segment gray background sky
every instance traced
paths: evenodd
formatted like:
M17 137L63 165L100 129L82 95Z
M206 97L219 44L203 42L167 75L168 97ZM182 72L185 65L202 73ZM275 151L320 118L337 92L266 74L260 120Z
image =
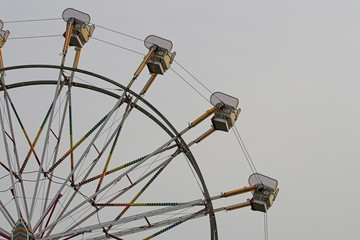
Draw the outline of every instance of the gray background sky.
M279 180L280 194L275 204L268 214L270 239L343 239L354 238L357 234L359 209L355 206L360 196L358 185L360 118L359 102L360 30L360 2L347 0L290 0L176 1L31 1L1 0L0 19L6 21L29 19L58 18L66 7L72 7L90 14L93 23L144 39L147 35L155 34L171 40L177 53L176 60L213 91L222 91L239 98L242 111L237 123L237 127L249 151L258 171ZM216 134L193 149L212 195L247 185L247 179L251 172L232 132ZM174 85L161 81L157 86L164 94L149 94L149 98L174 124L179 130L211 106L180 79L176 79ZM52 39L9 41L2 50L6 66L29 63L60 63L58 54L61 50L61 39L57 48L47 43ZM79 67L113 77L122 74L130 78L140 59L138 55L132 55L133 68L118 72L117 61L130 53L93 40L85 47L93 50L83 54ZM217 215L220 239L263 239L263 214L245 209ZM55 24L65 27L63 20L55 22L16 24L5 24L4 29L9 29L12 37L60 34L52 29ZM119 36L102 34L101 29L96 29L96 37L133 49L133 40ZM191 113L183 118L181 112L173 107L184 104ZM184 225L171 239L182 239L181 231L196 231ZM161 105L161 100L171 98L175 105ZM145 49L137 42L139 48L134 50L146 53ZM197 86L207 98L207 91ZM174 88L175 84L180 84L181 88ZM193 239L201 239L199 233ZM220 154L222 150L231 152ZM188 100L191 106L185 105ZM207 230L203 236L208 236Z

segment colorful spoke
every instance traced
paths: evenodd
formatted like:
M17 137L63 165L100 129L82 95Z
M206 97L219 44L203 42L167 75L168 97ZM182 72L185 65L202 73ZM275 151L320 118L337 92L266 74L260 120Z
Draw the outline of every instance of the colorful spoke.
M70 143L70 149L74 148L73 147L73 133L72 116L72 109L71 92L71 83L69 83L68 88L68 97L69 105L68 109L69 113L69 125ZM74 164L74 153L72 150L70 156L71 171L73 170ZM74 182L74 174L72 174L71 181L73 184Z
M98 192L102 183L103 179L105 175L109 164L115 148L121 129L122 126L121 123L117 130L116 135L113 142L111 149L106 162L102 173L100 177L100 179L96 189L95 192ZM94 202L96 198L95 196L94 200Z
M114 207L119 206L176 206L182 204L180 203L174 202L172 203L96 203L97 206L105 206L107 207L116 206Z
M33 145L30 140L28 135L20 118L16 110L14 105L11 100L9 96L6 94L9 100L11 108L12 108L15 115L21 128L28 143L30 147L30 149L33 153L35 158L36 158L37 162L39 165L40 167L40 161L36 153ZM41 171L44 172L44 170Z
M72 152L85 140L108 118L108 115L106 115L90 130L70 149L58 160L55 163L47 172L48 173L54 172L52 171Z
M51 110L53 106L53 102L47 112L45 117L35 138L32 144L33 146L34 148L42 132L50 114ZM26 156L24 161L20 170L20 174L22 174L24 171L30 157L33 151L32 152L31 148Z
M122 169L130 166L143 160L149 156L150 155L147 155L142 157L127 163L111 170L108 171L104 174L107 175L113 173ZM88 179L84 180L76 185L78 187L93 181L101 177L101 174L98 175L93 177L92 177Z
M159 174L163 171L164 167L161 167L155 174L147 183L139 192L132 200L130 203L131 204L133 204L140 196L150 185L159 175ZM132 205L127 205L124 210L115 218L115 221L121 218L130 207Z
M42 122L40 127L32 144L35 147L40 137L45 125L48 120L53 107L54 106L54 102L52 102ZM20 169L20 175L24 172L25 168L32 153L32 150L30 149L27 154L23 163ZM64 85L65 81L62 81L60 88L57 94L58 97ZM52 131L51 128L50 130Z
M146 238L142 239L144 240L148 240L157 236L177 226L182 223L184 222L181 221L179 221L175 223L155 233Z

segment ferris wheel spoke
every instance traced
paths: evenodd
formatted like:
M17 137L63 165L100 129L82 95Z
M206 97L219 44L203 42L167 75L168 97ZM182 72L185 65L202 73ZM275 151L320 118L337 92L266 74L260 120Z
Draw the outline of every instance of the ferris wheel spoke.
M15 186L15 182L13 174L11 174L12 171L13 173L13 169L10 156L10 152L9 147L7 142L7 138L5 133L5 129L3 115L2 116L1 106L0 108L0 122L2 131L3 139L5 147L6 157L8 161L8 165L9 171L10 169L10 174L9 174L13 191L15 205L17 213L18 218L20 218L21 214L21 212L18 200L18 195Z
M15 172L10 170L4 163L0 162L0 165L8 172L10 173L8 174L13 174L16 179L20 180L20 179L19 175Z
M164 162L159 165L148 172L138 179L136 182L132 184L121 192L121 194L117 194L116 198L112 198L111 200L104 204L97 204L97 207L102 208L100 207L109 206L125 206L125 208L118 216L115 220L119 220L130 207L131 206L145 206L143 205L151 206L172 205L179 205L176 203L162 203L164 204L159 203L151 204L153 203L141 204L143 203L137 204L135 203L136 199L140 197L140 196L150 185L156 178L164 169L170 162L170 161L178 155L181 151L178 150ZM151 175L155 173L153 172L157 172L153 176L145 185L141 190L133 199L130 203L124 204L111 203L113 202L113 201L129 190L133 187L140 183L145 179ZM107 230L108 232L112 227L112 225L110 225Z
M181 152L179 151L176 152L170 156L163 162L159 164L155 167L149 170L149 169L138 178L135 182L131 182L131 185L123 189L117 194L116 193L116 198L111 198L111 200L107 201L106 204L112 203L115 200L124 194L128 191L135 187L140 183L156 172L161 172L177 155ZM134 164L137 162L145 161L148 157L151 157L151 154L149 154L142 158L139 159L142 159L133 163ZM131 171L125 173L126 176L131 172L135 170L136 168ZM149 184L150 185L149 183L147 186L147 188ZM153 178L152 182L154 180Z
M2 115L0 120L3 131L3 133L4 141L7 154L10 175L14 197L18 214L19 215L20 214L21 216L21 212L19 204L16 198L18 197L17 194L15 187L14 179L12 176L14 172L15 177L20 181L20 186L23 197L23 204L25 208L25 212L28 220L29 218L29 211L26 199L25 191L23 182L20 177L19 174L16 174L12 167L11 161L9 156L10 152L8 148L9 147L6 140L5 135L8 135L5 130ZM1 70L1 86L3 89L6 108L11 136L11 140L13 144L13 150L18 170L20 169L20 165L15 136L10 112L9 107L9 100L11 104L12 103L5 84L5 72ZM5 67L4 66L1 53L1 49L0 48L0 53L1 57L0 62L1 67ZM8 213L5 207L2 203L1 204L6 211ZM1 114L1 109L0 111L0 116Z
M98 161L98 160L103 154L109 145L111 141L111 139L113 139L117 131L114 131L104 146L101 152L96 148L95 143L89 144L89 148L91 145L94 146L94 147L98 154L97 158L94 160L87 172L83 178L83 180L85 180L91 172L95 166ZM76 190L72 195L66 204L63 208L59 215L59 219L64 214L71 203L77 194L77 191L79 191L81 186L81 185L74 186L74 187ZM53 230L54 226L48 231L48 235ZM124 101L121 101L118 107L120 107L123 102ZM105 117L102 119L105 120ZM89 132L86 134L89 134L90 130ZM94 126L93 130L95 128Z
M62 196L63 195L59 195L54 205L53 206L53 207L47 221L45 225L45 227L47 227L50 221L55 210L57 203L58 205L59 200ZM40 225L40 229L41 231L42 224ZM34 232L36 230L35 228ZM42 234L41 238L43 236Z
M120 98L118 100L111 111L90 130L79 142L75 144L73 148L68 151L60 160L64 160L66 156L68 156L71 151L72 151L82 142L93 132L100 126L100 127L95 135L91 141L88 145L83 153L77 162L73 169L63 183L57 192L56 196L57 195L61 194L62 191L72 176L82 162L85 157L90 150L94 143L111 117L112 115L121 104L125 96L125 91ZM55 163L49 170L48 172L52 172L53 170L58 164ZM50 224L45 230L53 226ZM55 199L54 198L50 204L51 206L52 204ZM96 193L93 197L97 195Z
M100 177L99 182L96 188L95 193L100 189L101 185L108 167L111 159L113 155L118 139L120 135L121 130L126 119L130 112L130 104L128 104L125 110L125 112L120 123L117 128L115 136L108 156L102 173ZM96 197L96 195L93 200L95 203Z
M174 217L168 218L164 220L150 223L147 217L144 217L147 223L146 225L141 225L123 230L112 232L111 233L112 236L122 237L128 235L150 230L151 229L167 226L167 227L153 234L146 238L144 239L150 239L163 233L189 220L194 219L205 216L208 214L207 209L203 209L197 212L178 217ZM104 238L102 237L94 237L92 238L88 238L88 240L99 240Z
M160 227L167 226L167 227L143 239L144 240L148 240L157 236L172 229L173 228L191 219L193 219L207 215L207 209L204 209L194 214L190 214L186 216L176 218L172 219L166 220L159 222L151 224L148 228L153 227ZM135 229L133 230L138 232L140 230Z
M101 174L97 175L96 177L89 181L87 178L93 170L101 157L109 146L112 141L117 133L119 131L115 129L104 145L101 151L101 153L95 146L95 144L93 144L94 147L98 154L98 155L92 163L90 167L79 184L76 184L74 187L78 190L79 190L81 186L87 182L89 182L97 179L101 177L103 175ZM107 175L107 173L104 174Z
M162 215L181 210L198 206L204 206L204 200L202 199L192 201L173 206L158 209L149 211L143 213L131 215L117 220L105 222L98 224L90 225L86 227L83 227L72 230L67 230L61 233L55 234L50 235L43 238L44 239L55 239L60 237L64 237L88 231L94 231L102 229L108 226L115 226L124 224L138 220L157 216Z
M0 199L0 210L4 217L10 225L11 226L15 225L15 221L5 206Z
M31 142L27 132L21 119L9 94L6 89L5 84L2 84L4 92L4 96L6 104L8 120L9 120L10 129L12 136L12 141L14 142L14 146L16 146L15 140L13 127L9 108L10 108L9 105L10 105L13 112L14 113L20 127L28 144L30 148L30 150L34 155L34 156L40 166L40 161L36 152L34 148L34 146ZM15 153L15 158L16 158L18 162L18 155L15 147L14 149ZM17 164L19 165L18 167L20 168L20 163Z
M34 200L36 197L38 191L40 176L42 172L46 173L47 174L43 169L43 165L45 158L46 152L48 147L47 143L49 139L50 134L53 120L54 112L54 110L56 106L56 102L58 95L58 93L61 87L61 78L63 73L62 71L64 70L60 70L60 71L53 100L52 102L53 104L50 111L49 120L47 131L45 135L44 146L43 146L41 158L39 170L37 175L37 179L36 184L34 189L32 205L31 204L30 217L29 222L31 222L35 206L35 202ZM64 55L63 58L64 59L66 55Z
M122 169L130 166L141 161L150 156L150 154L149 154L135 160L128 162L120 166L107 171L105 171L105 173L100 174L93 177L91 177L87 179L85 178L89 175L88 174L84 177L82 181L75 185L77 186L74 187L80 187L85 184L89 183L97 179L102 177L102 175L106 176L107 175L114 173ZM161 153L169 150L173 148L178 147L178 143L173 144L164 148L156 154L161 154ZM102 154L104 150L103 150L96 160L95 160L93 166L92 164L91 169L94 167L97 161L100 157ZM110 139L106 144L107 147L110 142ZM112 137L109 138L112 139L115 133L115 131L112 136Z
M9 136L13 145L13 153L16 161L17 169L20 169L20 163L19 158L16 141L14 131L13 125L10 112L9 105L9 99L11 102L11 100L5 87L3 75L1 81L2 82L2 86L4 90L4 95L8 120L11 136L12 137ZM9 174L13 173L18 180L19 180L22 197L22 202L24 206L27 219L29 219L29 211L25 190L24 184L21 178L21 174L17 174L13 171ZM5 133L8 135L6 132Z
M114 136L116 132L113 132L113 134L109 139L107 143L105 144L104 148L99 155L94 161L89 171L86 175L81 182L80 182L75 186L76 188L80 187L85 184L89 183L101 177L102 174L97 175L93 177L87 178L89 174L94 167L98 160L101 156L106 148L110 143L110 139L112 139ZM116 172L124 168L126 168L145 159L145 158L150 157L150 154L149 154L134 160L126 163L118 167L116 167L112 169L105 172L105 176ZM157 154L160 154L171 149L178 147L178 143L176 143L165 147L160 151L157 152ZM144 112L148 115L150 113Z
M168 226L166 231L186 221L197 218L206 216L208 214L207 209L203 209L195 213L184 215L185 216L175 217L169 218L162 221L153 222L149 222L145 225L142 225L134 227L119 231L114 232L110 233L115 236L122 237L127 235L145 231L152 229L161 227ZM87 239L89 240L99 240L104 238L102 237L94 237L92 238ZM157 231L163 233L165 229L161 229L163 230ZM169 227L176 223L179 223L174 226L172 227ZM156 233L149 236L156 236L160 234L155 235Z
M35 147L47 122L49 118L51 112L54 105L54 102L52 102L45 116L37 133L35 138L32 143L33 146ZM30 148L20 169L20 175L22 174L25 169L25 168L32 153L33 153L31 149ZM65 81L62 81L60 88L57 94L56 101L61 92L65 83ZM49 130L52 132L53 132L51 129Z
M127 211L135 202L145 191L155 180L171 161L176 156L182 151L178 149L161 167L156 170L153 170L157 172L152 176L152 177L144 186L135 196L131 201L130 204L127 205L115 219L115 221L121 218ZM111 229L112 225L111 224L108 228L108 230Z
M69 114L69 125L70 145L70 149L74 148L73 147L73 128L72 109L72 95L71 91L74 77L75 75L75 71L72 71L71 74L70 80L68 84L68 92L69 110L68 108ZM83 48L75 48L75 54L73 66L74 69L77 69L79 61L81 50ZM74 151L71 151L70 156L71 171L73 170L74 166ZM74 173L71 178L71 181L74 185Z
M107 160L104 167L102 174L100 175L100 179L97 187L95 191L96 192L98 191L107 172L107 169L109 164L114 150L121 130L123 126L125 121L129 115L130 113L136 105L139 99L138 96L134 101L134 102L130 104L131 103L128 104L122 119L121 123L119 124L117 132L111 149ZM128 88L130 88L143 69L144 67L151 57L153 55L154 49L152 48L145 57L135 73L133 78L128 85ZM140 96L144 95L157 76L157 74L151 74L150 78L139 95ZM96 197L92 200L96 201Z
M64 125L66 114L66 110L69 103L68 98L66 98L65 104L63 108L63 112L60 124L57 136L52 129L50 129L51 133L55 136L56 140L56 144L54 150L54 154L52 164L54 164L57 158L60 145L63 132ZM48 206L47 205L48 202L51 189L53 177L53 174L49 174L48 176L49 180L47 186L47 188L45 198L43 205L43 212L45 212ZM39 228L41 231L42 227L43 221L41 221L40 224ZM60 195L56 196L54 197L57 198L60 196ZM58 200L59 199L55 199L56 203ZM64 75L65 79L67 78Z
M171 161L172 158L170 158L165 161L145 174L136 181L131 184L130 186L125 188L121 190L114 196L110 199L104 204L110 204L133 188L135 187L145 179L148 177L160 168L167 164L167 163ZM77 223L68 229L70 231L72 230L88 219L92 216L100 211L106 207L98 205L97 208Z
M70 145L70 149L74 148L73 147L73 126L72 111L72 107L71 90L71 83L69 83L68 86L68 98L69 106L68 104L69 120L69 131ZM74 151L71 151L70 154L70 165L71 171L73 170L74 166ZM72 174L71 178L71 182L74 183L74 174Z
M64 70L60 69L57 83L52 103L53 103L53 106L50 112L48 127L47 131L45 135L45 139L43 148L39 171L38 171L36 184L34 190L33 199L35 199L38 190L40 177L41 173L40 169L42 169L45 158L45 154L47 150L48 145L47 144L51 130L56 102L58 95L59 90L60 90L62 85L61 82L62 77L64 74ZM63 48L62 52L62 56L61 67L65 66L65 62L70 42L71 33L73 28L74 19L70 19L67 24L67 29L65 35L65 39ZM30 223L33 215L35 201L33 200L31 207L29 221ZM55 197L52 201L51 205L56 198ZM39 221L38 223L35 225L38 225ZM56 194L59 195L60 193Z
M6 239L10 239L10 233L8 232L4 229L0 227L0 236L4 237Z
M35 146L46 123L49 116L51 110L54 105L53 102L51 105L46 115L36 136L33 142L31 143L24 128L20 119L12 102L11 101L10 97L9 97L12 108L16 115L20 125L23 129L23 131L30 146L29 152L28 153L20 169L20 163L18 163L18 167L20 170L19 172L19 176L20 178L32 153L34 153L34 155L36 159L39 166L39 170L41 170L41 172L45 173L45 171L44 170L40 168L40 162L38 157L34 149ZM29 215L29 211L26 199L27 199L25 192L24 186L22 181L19 178L22 194L22 199L23 199L29 225L31 225L30 217ZM59 96L63 84L62 84L60 89L59 90L58 94ZM46 205L47 197L49 196L46 196L44 205ZM10 123L11 124L10 114L8 114ZM17 154L15 151L15 155L18 160ZM14 146L16 146L16 142L14 140ZM49 185L50 186L51 184L51 180L50 178ZM15 137L12 138L15 140ZM12 126L10 126L11 128L12 130Z
M87 199L83 201L74 207L69 212L65 214L61 217L57 219L54 223L49 225L48 227L43 229L42 231L46 231L49 229L58 222L63 220L65 218L70 215L71 212L77 209L87 203L91 199L92 199L96 196L97 196L109 188L115 183L121 180L127 174L135 169L140 165L150 158L152 156L163 150L163 149L177 139L177 137L174 137L168 141L157 149L147 157L143 160L139 162L123 173L118 176L109 183L101 188L99 191L89 196L87 196ZM69 178L70 177L68 177L65 182L67 182ZM63 187L61 187L59 191L63 189ZM75 171L76 167L76 165L74 169Z
M56 167L57 167L78 147L79 147L81 143L85 141L93 132L107 120L109 116L107 115L105 115L99 122L82 137L77 143L73 145L73 147L68 150L64 155L55 162L53 164L49 169L47 172L48 173L52 173Z
M57 218L61 218L66 211L70 204L73 200L74 198L77 194L78 193L74 192L67 202L68 203L64 206L62 206L62 209L59 214ZM49 236L55 227L56 227L57 223L55 224L51 227L47 233L47 236ZM40 229L39 232L41 232L41 237L43 236L45 232ZM48 225L49 225L48 223L47 226L45 226L46 229Z
M143 160L150 155L146 155L137 159L124 164L118 167L112 169L105 172L105 176L116 172L120 170L130 166L138 162ZM88 178L83 180L77 184L76 185L77 188L83 185L91 182L101 177L101 174L100 174L93 177Z
M51 218L52 214L54 211L57 204L59 200L62 196L61 194L57 196L55 201L51 207L52 208L49 208L45 215L44 214L41 220L40 218L40 222L41 224L34 227L33 231L35 232L39 226L41 226L42 223L47 215L50 213L50 215L48 219L48 222ZM48 223L47 221L47 223L46 226Z
M49 214L50 209L47 210L47 204L49 200L52 200L49 198L52 186L53 179L53 175L49 174L44 171L43 172L47 179L41 187L40 185L40 189L43 189L45 197L44 198L42 202L42 204L37 204L35 203L33 204L34 208L38 205L43 205L39 207L42 209L42 216L34 227L34 229L41 229L42 227L43 222L46 215ZM54 147L53 156L53 161L55 161L59 148L61 140L66 112L66 109L68 105L67 97L64 108L64 110L62 116L62 120L58 131L58 135L56 137L55 135L56 140L55 149ZM51 204L50 203L49 208L53 208L54 204L56 205L57 202L60 195L57 196L54 196L53 200L56 201ZM54 106L53 102L47 114L46 115L42 125L43 126L48 118L48 114L51 110L52 106ZM57 95L56 100L58 99L61 90L64 85L65 80L64 82L63 80ZM55 134L53 130L50 127L50 133ZM41 127L38 133L38 134L41 133Z
M91 145L89 145L86 151L88 151L91 146L93 146L95 141L100 133L102 133L103 129L103 128L116 110L118 108L122 105L124 101L123 101L125 94L125 92L119 99L112 110L107 114L89 130L78 142L74 144L72 148L71 148L60 158L51 166L47 172L48 173L49 173L53 172L56 167L58 167L61 162L62 162L78 147L99 127L100 127L96 135L91 142Z

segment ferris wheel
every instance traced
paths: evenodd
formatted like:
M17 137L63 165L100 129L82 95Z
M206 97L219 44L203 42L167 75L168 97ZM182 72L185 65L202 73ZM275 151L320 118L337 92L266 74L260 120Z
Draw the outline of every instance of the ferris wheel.
M201 142L216 131L227 132L233 128L240 112L238 99L221 92L216 92L211 95L210 101L212 108L203 112L183 129L179 130L155 107L145 97L156 78L160 78L170 69L176 55L171 41L155 35L148 36L143 42L148 52L126 85L100 74L78 68L81 53L95 30L95 25L90 24L90 15L68 7L63 13L62 17L66 24L60 65L33 64L29 65L5 66L2 51L10 32L2 29L4 24L0 21L0 64L1 79L0 122L1 126L0 147L0 237L8 239L151 239L163 234L171 235L172 230L195 219L203 217L209 219L210 239L219 239L215 215L219 212L248 207L255 211L266 212L272 205L278 193L278 184L276 180L255 172L249 178L249 186L211 196L198 164L191 150L192 146ZM252 198L239 203L219 208L213 208L213 202L248 192ZM211 122L211 128L186 143L183 137L205 121ZM139 76L147 69L151 75L139 91L133 90ZM192 186L181 186L181 178L193 178ZM191 170L187 173L180 170L184 164ZM67 60L71 51L73 59L70 66ZM42 72L42 79L37 75Z

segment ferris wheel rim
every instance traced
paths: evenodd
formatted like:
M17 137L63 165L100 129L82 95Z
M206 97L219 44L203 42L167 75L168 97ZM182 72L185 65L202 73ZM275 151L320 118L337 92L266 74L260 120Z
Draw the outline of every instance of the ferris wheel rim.
M95 73L87 70L65 66L58 65L42 64L26 64L24 65L17 65L0 68L0 72L12 71L22 69L54 69L72 71L84 74L105 81L118 87L125 92L130 94L137 98L153 111L156 115L162 119L167 126L168 132L161 126L171 137L176 137L180 141L183 152L187 157L196 173L201 185L202 189L202 193L204 197L206 204L206 208L208 212L210 223L210 232L211 240L218 240L216 219L210 195L200 169L193 154L188 146L174 126L170 122L160 111L149 102L141 96L123 85L115 81L100 74ZM13 88L17 88L22 87L33 85L45 85L45 82L48 84L57 84L48 79L48 81L33 81L32 80L33 84L29 83L29 81L26 85L24 81L13 84L5 85L5 87L15 85ZM90 86L92 85L83 84L83 88L86 88L85 86ZM112 97L117 97L113 94L107 94ZM97 91L101 93L106 94L103 91ZM75 87L79 87L79 85L74 84ZM0 92L4 90L3 88L0 88ZM94 90L98 90L88 88L86 89ZM149 116L145 112L145 115Z

